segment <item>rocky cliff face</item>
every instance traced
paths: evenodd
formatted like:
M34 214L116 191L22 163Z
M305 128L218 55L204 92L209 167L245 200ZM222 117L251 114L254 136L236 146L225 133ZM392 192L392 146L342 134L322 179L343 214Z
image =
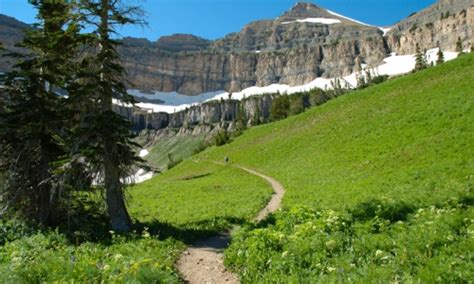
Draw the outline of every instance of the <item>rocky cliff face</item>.
M232 122L239 120L248 125L253 125L259 122L267 121L270 117L270 112L273 99L272 95L263 95L248 98L242 101L228 100L214 101L190 107L189 109L171 114L165 113L149 113L138 108L132 108L115 106L117 112L126 117L132 122L134 131L140 131L146 129L153 129L158 130L168 128L178 129L182 128L187 129L197 129L195 134L200 134L203 126L228 125L232 128Z
M126 65L131 80L138 88L155 90L167 92L172 91L190 95L209 91L224 90L235 92L251 86L263 86L277 83L281 84L298 85L307 83L318 77L332 77L346 75L355 71L357 61L370 65L376 65L391 52L402 54L414 54L416 43L426 49L439 46L444 50L454 50L459 37L465 48L469 48L474 36L474 0L441 0L432 6L411 16L395 25L384 38L382 31L375 27L368 26L340 17L312 4L298 3L292 9L275 20L257 21L245 26L240 32L231 34L222 39L210 42L199 39L185 38L182 34L165 39L174 43L173 47L150 43L145 47L125 44L121 52L127 58ZM300 21L309 18L326 18L340 21L340 23L328 24ZM184 46L177 50L176 46Z
M469 49L474 42L474 0L440 0L434 5L411 16L395 25L387 34L387 41L388 45L392 51L402 54L411 54L415 53L417 42L423 50L439 46L443 50L448 50L455 51L456 43L460 38L464 49Z
M169 92L174 91L190 95L219 90L234 92L253 86L264 86L272 84L302 85L311 81L317 77L332 77L350 74L357 69L357 62L375 66L392 51L401 54L413 54L417 42L424 48L431 48L439 45L443 50L454 50L459 37L465 48L469 48L474 36L474 0L440 0L436 4L405 19L395 25L384 38L383 32L376 27L369 26L341 17L312 4L298 3L290 10L274 20L257 21L249 24L237 33L233 33L215 41L209 41L195 36L179 34L160 38L157 42L151 42L145 39L125 38L119 50L123 57L125 67L129 74L129 80L139 89ZM22 39L22 30L28 26L12 18L0 15L0 39L8 49L14 49L14 43ZM0 63L0 71L6 71L11 65L11 61L3 59ZM330 19L332 23L319 22L315 19Z
M273 21L257 21L246 26L238 33L231 34L222 39L210 42L195 38L193 48L183 48L189 44L189 39L181 35L166 38L166 41L174 43L174 47L159 45L160 41L141 45L128 41L120 50L126 60L125 65L129 73L131 81L139 88L168 92L174 91L189 95L218 90L237 91L253 86L263 86L275 83L293 85L299 85L307 83L318 77L331 77L350 74L354 71L355 61L358 56L364 63L375 64L381 61L389 51L384 40L382 31L377 28L360 24L332 14L312 4L298 3L290 11ZM340 21L334 24L325 24L317 22L297 22L296 20L308 18L325 18ZM183 46L177 53L179 45Z

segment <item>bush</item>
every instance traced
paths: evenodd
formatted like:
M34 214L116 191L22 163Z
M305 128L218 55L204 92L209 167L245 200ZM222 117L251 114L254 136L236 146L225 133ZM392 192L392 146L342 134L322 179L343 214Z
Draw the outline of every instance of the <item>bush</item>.
M309 91L309 105L312 106L317 106L322 104L326 102L330 99L324 91L320 89L314 89Z
M230 143L230 136L227 131L227 130L224 129L217 132L213 138L213 141L215 146L221 146L227 144L229 141Z
M369 200L358 204L355 208L350 211L356 220L365 221L377 217L385 219L391 222L402 221L406 220L409 214L411 214L414 210L415 206L399 200L383 199L371 199Z
M167 168L168 170L176 166L184 160L181 159L175 159L172 154L173 153L168 153L168 163Z
M272 102L270 117L272 121L275 121L280 120L285 118L289 116L290 110L290 100L288 96L289 95L278 95L276 96L275 96Z
M290 105L288 113L290 115L296 115L300 113L304 112L305 108L305 94L299 93L300 94L295 94L290 97Z
M199 153L204 151L208 146L208 145L205 141L201 141L193 151L193 155L195 155Z
M374 84L380 84L388 80L389 76L387 75L381 75L373 77L371 83Z

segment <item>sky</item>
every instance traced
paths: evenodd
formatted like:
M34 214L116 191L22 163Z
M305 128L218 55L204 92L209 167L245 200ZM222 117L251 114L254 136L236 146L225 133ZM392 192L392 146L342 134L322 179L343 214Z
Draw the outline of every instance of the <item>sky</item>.
M229 33L241 31L242 27L252 21L264 19L274 19L288 10L298 1L294 0L127 0L131 3L139 4L146 13L145 19L148 23L146 27L129 26L120 30L120 36L130 36L148 39L155 42L160 36L180 33L193 34L208 39L214 39L222 37ZM436 2L436 0L308 0L299 2L311 2L325 8L338 13L369 24L379 26L389 26L408 16L412 13L420 10ZM0 13L8 15L27 23L33 23L35 19L35 11L26 0L0 0Z

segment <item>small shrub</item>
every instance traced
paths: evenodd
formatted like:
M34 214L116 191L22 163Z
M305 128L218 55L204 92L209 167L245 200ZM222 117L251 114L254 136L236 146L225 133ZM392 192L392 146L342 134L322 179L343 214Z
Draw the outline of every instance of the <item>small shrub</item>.
M217 132L213 138L214 145L217 146L221 146L226 144L230 142L230 136L226 129L222 130L221 129L218 133Z
M380 84L388 80L389 76L387 75L378 75L380 76L376 76L372 78L371 83L374 84Z
M271 114L270 116L272 121L275 121L283 119L287 117L288 117L290 110L290 100L288 96L289 95L278 95L276 96L275 96L272 102L271 110Z
M414 206L403 201L398 200L384 199L371 199L361 203L356 206L350 212L356 220L363 220L361 221L372 219L376 217L382 218L390 221L391 222L402 221L407 219L408 215L412 213L415 207Z
M172 154L173 153L168 153L168 162L169 160L167 167L168 170L176 166L184 160L180 159L175 159Z
M305 108L304 99L304 95L302 94L295 94L291 96L290 101L289 115L296 115L300 113L304 112Z
M205 141L201 141L196 147L193 151L193 155L195 155L199 153L204 151L208 146L208 145Z

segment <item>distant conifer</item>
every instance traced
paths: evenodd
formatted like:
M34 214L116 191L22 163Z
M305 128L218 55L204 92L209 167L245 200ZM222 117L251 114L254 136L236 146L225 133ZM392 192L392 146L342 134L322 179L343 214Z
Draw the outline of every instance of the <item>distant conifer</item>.
M441 64L445 62L444 55L444 54L441 49L440 47L437 54L437 58L436 65L437 65Z
M463 49L462 42L460 37L458 37L458 41L456 42L456 46L455 51L462 54L463 53Z
M422 52L420 47L418 43L416 45L416 58L415 71L417 71L422 70L427 68L427 64L425 54Z

